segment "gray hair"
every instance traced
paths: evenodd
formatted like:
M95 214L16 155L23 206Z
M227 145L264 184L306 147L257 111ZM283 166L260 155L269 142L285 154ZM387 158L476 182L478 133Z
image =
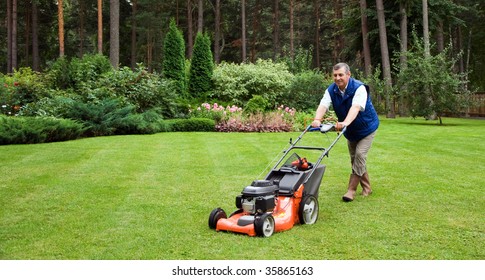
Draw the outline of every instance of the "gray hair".
M342 68L344 68L346 74L350 73L350 68L348 64L341 62L342 63L337 63L337 64L333 66L333 70L338 70Z

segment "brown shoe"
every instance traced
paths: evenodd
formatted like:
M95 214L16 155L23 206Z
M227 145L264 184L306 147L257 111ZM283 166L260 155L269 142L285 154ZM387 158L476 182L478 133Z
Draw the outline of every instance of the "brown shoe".
M343 201L348 202L350 202L354 200L355 195L357 188L358 185L361 179L361 177L355 174L351 174L349 180L348 190L346 194L342 197Z
M360 183L363 189L362 194L364 197L368 196L373 193L371 188L369 176L367 172L363 174L360 179Z

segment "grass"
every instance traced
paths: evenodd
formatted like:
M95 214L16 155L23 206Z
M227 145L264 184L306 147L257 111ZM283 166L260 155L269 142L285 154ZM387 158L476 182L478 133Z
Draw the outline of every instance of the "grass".
M275 234L269 238L254 238L238 234L218 232L209 229L207 223L212 208L221 207L229 213L235 210L234 200L243 187L264 176L265 167L285 148L290 137L295 139L300 133L165 133L141 136L121 136L90 138L73 141L45 144L0 146L0 259L186 259L194 260L215 259L308 259L325 260L344 259L483 260L485 256L485 197L483 193L485 162L485 122L480 120L444 119L444 126L429 121L402 118L398 119L383 119L369 156L369 169L374 192L369 198L357 197L353 203L343 203L340 198L345 191L350 167L345 141L340 141L325 160L327 168L319 194L320 216L316 225L296 226L289 231ZM306 144L318 143L326 147L334 137L311 132L304 139Z

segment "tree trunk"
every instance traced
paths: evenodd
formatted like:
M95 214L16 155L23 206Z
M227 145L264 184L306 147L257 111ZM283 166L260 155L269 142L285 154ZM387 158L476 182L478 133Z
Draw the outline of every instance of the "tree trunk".
M98 26L97 33L97 48L98 54L102 54L103 52L103 25L102 6L102 0L98 0L97 3L97 12L98 18L97 16L98 21L97 28Z
M318 0L314 0L313 6L314 10L315 26L315 37L314 41L315 47L315 66L316 68L320 68L320 15L319 17L320 11L319 6L319 2Z
M85 5L85 1L83 0L79 0L79 25L80 23L79 30L79 39L80 41L79 52L80 57L82 57L84 53L84 43L85 31L84 33L85 27L85 9L86 11Z
M147 66L148 72L152 72L153 50L153 45L154 45L152 37L151 32L149 29L147 32Z
M437 50L439 53L443 52L444 48L444 38L443 21L441 20L439 20L436 32Z
M367 5L366 0L360 0L361 20L361 26L363 42L364 64L364 73L365 77L370 77L372 70L371 58L369 41L368 34L368 28L367 9Z
M274 0L273 25L273 60L275 60L279 57L280 53L280 49L279 36L280 32L279 17L279 0Z
M400 6L400 10L401 18L400 25L400 29L401 49L400 47L401 52L400 61L402 70L403 69L405 69L407 64L407 57L404 55L407 50L408 41L407 26L407 4L401 1Z
M193 26L192 9L191 0L187 0L187 26L188 30L187 39L187 57L190 59L192 55L193 47Z
M221 14L221 9L220 0L216 0L215 11L215 22L214 43L214 59L216 64L220 64L220 40L221 34L220 30Z
M17 52L18 48L17 43L17 25L18 27L17 20L17 9L18 5L17 4L17 0L13 0L12 3L12 47L11 45L12 51L12 70L14 71L18 68L17 61Z
M428 14L428 7L427 0L422 0L423 20L423 33L424 45L425 57L429 57L430 55L430 48L429 33Z
M462 53L463 51L463 37L462 30L461 26L458 26L457 29L457 43L458 41L457 49L458 53ZM464 73L464 55L460 55L458 59L458 63L459 71L460 74Z
M198 19L197 32L203 33L203 0L198 0Z
M7 0L7 73L12 73L12 22L12 0Z
M241 33L241 43L242 53L241 51L242 57L242 62L245 63L246 61L246 20L245 9L246 3L245 5L245 0L241 0L241 26L242 24Z
M136 46L137 34L136 30L137 28L136 24L137 24L136 20L137 10L137 0L132 0L132 16L131 37L131 55L130 59L131 63L131 69L135 71L137 61L137 57L136 52L137 54Z
M400 58L400 68L403 72L407 67L407 57L406 55L408 43L408 32L407 23L408 19L407 14L407 2L400 2L400 12L401 16L400 25L400 31L401 45L400 49L401 53ZM404 116L408 115L408 111L404 97L404 95L400 95L399 108L398 108L400 116Z
M253 29L251 43L250 57L250 61L253 63L255 62L257 54L257 47L258 39L260 32L261 11L262 9L261 4L261 0L255 0L256 2L254 6L253 14L252 29Z
M427 59L431 56L430 51L429 31L428 10L428 5L427 0L422 0L422 4L423 24L423 31L424 49L424 53L425 59ZM431 107L435 104L431 96L431 93L429 89L424 89L422 94L426 94L428 97L429 104ZM437 116L436 112L433 111L430 116L427 117L427 119L436 120Z
M40 71L40 64L39 47L38 32L39 34L38 15L38 7L36 1L32 1L32 69L35 71Z
M289 9L290 17L290 53L291 61L293 61L294 57L294 1L296 0L290 0L290 5Z
M383 74L385 84L386 106L386 116L389 118L395 118L394 102L392 102L391 96L392 82L391 78L390 61L387 40L385 17L384 11L383 0L376 0L377 14L378 18L379 34L380 43Z
M64 56L64 27L63 8L63 0L58 0L58 24L59 44L59 56L62 57Z
M110 0L110 61L113 67L117 70L119 63L119 20L120 4L119 0Z
M341 53L343 46L343 37L341 33L342 28L342 24L341 24L343 16L342 9L342 1L340 0L335 0L334 3L335 18L335 22L336 34L334 38L333 59L335 65L337 63L341 61L340 54Z

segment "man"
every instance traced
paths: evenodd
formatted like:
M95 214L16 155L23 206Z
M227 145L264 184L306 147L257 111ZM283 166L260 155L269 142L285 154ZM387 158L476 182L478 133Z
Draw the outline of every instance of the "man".
M323 117L332 104L338 119L335 129L340 130L346 127L344 135L347 139L348 148L351 160L352 168L347 191L342 198L346 203L354 200L358 184L360 183L363 189L362 196L369 196L372 192L369 177L366 166L367 155L379 125L379 121L378 116L371 101L368 86L357 80L352 78L349 66L345 63L338 63L333 68L333 76L334 82L327 88L323 97L316 111L315 118L311 125L314 127L319 127Z

